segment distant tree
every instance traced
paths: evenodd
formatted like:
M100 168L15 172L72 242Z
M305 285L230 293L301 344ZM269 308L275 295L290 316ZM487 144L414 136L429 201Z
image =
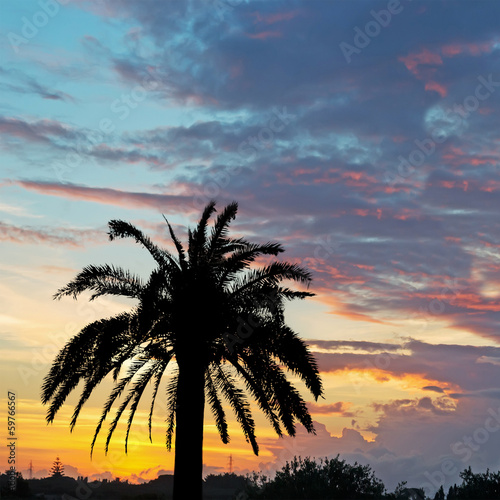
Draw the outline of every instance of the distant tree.
M434 497L434 500L444 500L446 499L444 490L442 484L439 489L436 493Z
M304 459L295 457L280 470L272 480L263 475L254 474L247 489L250 498L279 500L284 499L334 499L351 500L380 499L384 498L385 487L381 481L375 477L369 466L363 466L357 463L353 465L348 464L338 457L331 459L323 459L318 462L308 457Z
M450 486L446 500L457 500L458 498L457 493L457 489L458 489L456 485L452 486Z
M12 489L12 478L10 470L6 470L5 473L0 475L0 498L33 498L28 481L24 479L21 472L15 472L15 490Z
M406 488L407 481L401 481L397 486L394 492L386 494L384 498L388 500L425 500L426 498L424 490L421 488Z
M307 288L312 278L311 273L297 264L271 259L284 251L281 245L273 242L258 244L229 236L229 225L236 216L238 206L233 202L223 209L209 229L210 219L216 211L214 201L206 206L196 228L188 232L188 246L184 247L167 221L168 230L177 255L156 245L136 227L126 221L114 220L109 222L109 239L131 238L148 250L157 265L146 280L119 267L107 265L86 267L68 284L56 293L55 298L70 296L76 298L85 291L91 292L90 300L105 295L115 295L136 299L136 306L129 311L110 318L95 321L86 326L61 349L43 383L42 403L50 403L46 421L51 422L71 392L82 383L82 392L71 421L73 429L83 405L97 386L110 373L116 382L105 405L95 433L92 448L106 417L119 396L125 393L108 432L106 449L124 411L129 407L125 445L126 451L131 424L145 389L151 380L153 388L149 417L150 440L153 408L163 375L168 376L166 395L167 449L171 448L175 431L174 499L202 499L203 435L205 405L211 410L222 441L229 442L226 408L231 408L255 454L258 447L250 401L255 401L280 437L285 433L294 436L298 422L309 432L314 432L314 425L305 401L289 377L290 373L301 380L316 400L323 394L323 388L316 362L307 345L285 322L285 301L315 295L305 290L293 290L285 282L297 282ZM255 265L260 257L266 259L266 265Z
M386 495L387 498L391 500L400 500L400 498L403 498L403 494L406 489L406 487L407 481L402 481L397 484L397 485L393 493Z
M473 473L470 467L460 473L460 476L463 480L462 484L456 487L456 500L496 500L500 499L500 472L495 473L491 472L487 469L485 473Z
M237 493L245 490L248 482L246 477L232 473L225 473L216 475L210 474L205 477L203 488L205 495L210 498L210 492L223 490L226 491L233 491L238 499Z
M51 477L55 477L55 478L64 476L64 466L60 460L58 456L54 462L52 467L49 472L50 472Z

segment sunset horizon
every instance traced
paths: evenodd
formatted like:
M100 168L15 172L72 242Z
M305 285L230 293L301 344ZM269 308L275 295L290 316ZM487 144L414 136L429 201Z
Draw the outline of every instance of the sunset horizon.
M65 476L140 484L174 472L175 438L167 451L173 409L183 408L170 384L181 362L189 365L190 384L199 375L203 416L203 474L272 475L295 457L336 458L369 466L391 493L401 481L433 498L438 490L462 483L461 472L470 467L474 474L500 470L500 253L499 197L500 127L500 4L491 2L413 0L335 1L188 0L184 1L6 0L0 5L0 93L0 239L2 247L0 333L5 441L1 458L4 472L13 466L25 479L47 477L57 456L65 466ZM125 445L130 405L123 413L105 452L108 430L133 383L115 401L90 452L94 434L109 397L130 366L133 355L121 359L116 382L110 372L95 386L71 430L71 420L86 380L82 374L61 407L49 414L58 390L72 377L69 360L61 373L52 372L59 351L90 323L116 318L135 350L164 375L147 383ZM250 271L277 261L292 267L262 282L262 287L291 287L283 296L284 308L235 300L243 281L227 271L233 285L204 286L192 306L180 291L192 265L195 285L205 258L214 277L224 275L223 259L243 251L242 240L265 249L247 264ZM282 338L283 359L268 346L261 350L284 372L306 406L284 396L273 364L261 369L244 349L259 351L251 316L242 314L244 303L281 334L287 325L308 347L293 360ZM99 284L57 295L84 270L127 270L123 286L90 300ZM187 250L203 212L213 200L205 243L183 260L173 233ZM211 321L232 331L223 343L194 333L186 340L181 330L209 328ZM241 359L255 363L266 398L256 401L257 390L238 370ZM227 232L232 247L211 228L227 207L234 209ZM124 347L112 335L101 351L112 367ZM156 255L130 228L139 230L173 260ZM96 348L80 355L82 373L91 365ZM291 436L283 401L291 401L289 410L298 435ZM153 301L150 295L157 268L164 274ZM186 322L169 321L179 308L185 313ZM135 313L149 298L147 320ZM239 389L249 397L251 418L240 398ZM223 412L227 417L228 444L223 444ZM253 454L252 421L260 454ZM140 338L159 324L167 330ZM283 437L278 437L274 411L280 418ZM221 296L234 308L216 308ZM148 422L153 397L151 442ZM306 430L310 415L316 434ZM231 367L216 373L217 362ZM207 362L201 345L214 356ZM51 372L58 382L47 388Z

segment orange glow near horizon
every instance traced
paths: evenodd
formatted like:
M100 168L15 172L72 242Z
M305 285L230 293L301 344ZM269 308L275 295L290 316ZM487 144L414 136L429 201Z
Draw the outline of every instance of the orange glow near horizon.
M108 424L104 425L95 447L93 460L90 459L90 445L101 410L99 406L91 406L84 409L74 430L70 433L69 422L73 409L72 405L67 404L60 410L53 424L47 425L44 418L46 410L37 399L25 399L19 396L18 403L18 451L19 455L18 470L27 470L32 459L35 471L48 470L58 455L70 473L74 473L72 467L76 467L79 475L91 477L105 477L106 473L134 482L154 479L160 471L167 473L173 471L175 449L167 451L164 440L164 421L158 411L153 421L153 443L149 442L147 426L147 409L138 410L130 435L128 455L124 451L125 421L119 424L111 441L108 454L103 453ZM443 386L443 382L430 379L421 374L394 374L377 368L367 369L348 369L322 373L325 389L326 401L320 400L312 410L313 419L318 417L327 424L332 435L341 436L343 428L349 428L351 417L343 415L356 414L358 420L368 423L376 420L376 413L368 406L366 398L380 400L389 398L420 397L434 395L423 390L424 386ZM259 457L252 454L250 445L246 443L239 426L228 408L231 442L227 445L222 444L208 409L205 413L204 462L208 467L205 472L226 472L228 456L233 455L235 471L244 473L260 469L263 464L272 464L276 457L268 446L275 450L280 448L280 441L256 406L252 406L257 425L257 435L260 446ZM334 401L344 401L334 407L339 411L328 414L321 413L321 405L327 405ZM446 391L458 392L459 388L448 383ZM373 433L365 431L361 434L368 440L373 438ZM296 386L306 396L301 383Z

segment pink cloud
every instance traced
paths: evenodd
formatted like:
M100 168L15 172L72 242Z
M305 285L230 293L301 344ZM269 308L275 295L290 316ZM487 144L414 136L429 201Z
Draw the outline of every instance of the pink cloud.
M286 435L280 438L267 439L264 445L274 456L274 462L263 463L259 464L260 468L265 471L270 471L278 469L285 465L285 462L292 460L294 456L302 456L323 457L331 455L335 456L338 453L348 453L354 450L362 450L366 453L376 447L374 443L369 442L355 429L343 428L341 437L332 436L324 424L314 420L316 434L310 434L300 425L297 426L296 436L292 438Z
M492 51L495 43L494 41L486 41L488 42L476 43L462 43L464 44L457 43L445 45L441 49L442 54L447 57L453 57L461 54L466 53L470 55L475 56L479 55L483 53L488 53Z
M269 25L272 24L283 21L288 21L292 19L300 14L300 10L297 9L292 11L284 12L280 12L264 15L258 12L252 13L255 17L255 22L262 22Z
M491 52L492 49L494 44L493 42L484 42L486 43L477 44L471 43L473 44L468 44L467 47L471 55L478 55L484 52Z
M353 404L340 401L339 402L328 404L320 404L309 402L307 404L308 409L311 414L318 415L318 414L327 415L337 414L343 416L348 416L350 417L354 415L346 410Z
M11 225L6 223L0 222L0 241L3 241L18 244L44 244L61 246L78 247L83 246L85 240L96 241L105 241L104 233L100 231L94 231L73 229L61 228L44 228L22 227Z
M397 59L404 63L408 70L417 76L420 76L419 70L419 66L424 65L442 65L443 63L442 59L440 55L432 52L424 48L423 50L417 53L411 53L404 57L402 56Z
M0 117L0 133L24 139L33 142L50 142L49 136L64 137L70 136L74 133L70 129L58 121L45 119L33 122L29 122L16 118Z
M407 139L408 138L402 135L396 135L392 137L393 142L397 143L401 143L406 141Z
M442 97L446 97L447 93L447 89L445 86L434 81L430 81L425 84L425 90L435 91L436 92Z
M443 46L441 50L442 54L447 57L452 57L459 54L463 52L463 48L461 45L457 44L451 44L449 45Z
M127 208L144 208L179 213L191 213L198 212L194 202L195 195L191 196L187 195L175 195L139 192L132 192L109 188L101 188L89 187L72 184L66 184L46 182L22 181L16 181L15 183L23 188L43 194L84 201L96 202L104 204L121 206Z
M252 39L265 40L269 38L279 38L283 36L282 32L276 31L265 31L261 32L252 34L246 34L246 36Z

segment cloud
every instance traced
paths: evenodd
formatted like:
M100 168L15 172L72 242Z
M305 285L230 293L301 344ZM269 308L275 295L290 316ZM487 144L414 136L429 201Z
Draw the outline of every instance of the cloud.
M307 405L309 412L313 415L328 415L337 414L342 416L351 417L355 415L347 409L352 405L350 403L340 402L328 404L320 404L309 402Z
M107 471L106 472L100 473L95 473L88 476L89 481L100 481L104 480L111 481L115 478L111 472Z
M106 240L103 232L97 230L79 229L57 228L18 226L0 222L0 240L3 241L18 244L28 244L30 245L43 244L54 246L80 247L84 246L86 242L101 242Z
M29 122L21 119L0 116L0 132L5 135L23 139L29 142L50 144L56 138L76 139L74 131L60 122L53 120L46 119Z
M378 348L370 345L371 352L362 343L354 342L346 343L349 349L345 349L341 343L310 341L310 345L319 364L320 372L327 373L354 370L385 374L398 378L410 375L419 377L419 381L439 382L421 386L426 390L447 393L451 398L451 393L483 391L491 388L491 380L495 379L498 368L497 363L483 363L484 357L495 358L500 356L500 348L491 346L471 346L447 344L432 344L411 339L405 342L395 342L391 348L387 349L386 344L381 343Z
M5 91L27 95L34 94L44 99L57 101L57 100L75 103L75 98L69 94L49 87L42 84L35 78L21 71L16 69L0 67L0 76L9 81L0 82L0 87Z
M210 464L203 464L203 475L204 477L210 474L215 474L215 475L224 473L227 470L226 467L209 465Z
M340 453L343 454L352 450L361 450L364 452L369 452L375 448L375 444L365 440L357 430L344 428L340 437L332 436L327 430L325 425L317 421L313 421L313 423L317 434L310 434L300 425L297 426L296 436L292 438L286 435L281 438L274 438L263 441L262 446L273 453L275 460L267 463L263 462L259 464L260 470L269 471L279 469L288 461L292 460L294 456L304 456L305 451L309 456L318 458Z
M419 52L411 53L406 56L402 56L398 59L405 64L407 69L415 75L415 76L420 77L423 70L420 66L431 66L442 65L443 61L440 55L432 52L425 48Z
M43 217L38 214L33 214L28 211L25 207L17 205L13 205L5 203L0 203L0 212L2 212L19 217L39 218Z
M114 205L131 208L153 209L157 211L165 211L179 213L191 213L195 211L193 204L193 196L179 195L160 194L141 192L131 192L110 188L96 188L70 184L36 181L17 181L15 183L25 189L37 192L45 195L62 197L68 199Z
M169 475L173 474L173 470L171 470L159 469L157 474L157 478L158 477L162 475Z
M434 81L430 81L425 84L425 90L435 91L436 92L442 97L446 97L448 93L448 91L446 87L445 86Z
M481 55L483 53L488 53L492 51L495 46L495 42L491 40L487 40L482 42L462 43L453 43L445 45L441 47L441 51L444 56L449 57L453 57L464 54L475 56Z
M132 147L126 142L120 142L118 138L116 145L106 143L104 134L98 131L85 128L79 128L54 120L25 120L20 118L4 117L0 116L0 130L3 134L2 140L7 144L21 140L25 142L28 147L43 145L47 147L46 154L50 155L49 162L53 165L45 168L52 173L62 171L71 171L75 164L80 164L84 158L89 158L104 161L111 165L143 163L152 168L158 168L167 169L172 167L172 162L165 160L166 147L158 147L156 151L146 151L144 145L139 143Z
M333 436L322 423L315 421L316 435L309 434L299 425L295 438L268 439L265 446L273 455L273 461L260 463L260 470L268 474L282 467L295 456L309 456L313 458L335 458L338 454L349 463L368 464L391 492L401 480L408 481L408 487L424 488L427 494L432 496L442 483L446 490L451 484L460 483L459 473L470 464L482 471L483 463L490 463L496 452L496 435L492 433L487 441L482 440L480 445L474 442L474 432L484 425L485 420L497 414L496 421L500 421L498 404L493 406L484 399L477 407L461 401L452 409L443 398L432 400L426 397L418 399L406 399L375 405L379 413L377 423L361 431L344 427L340 436ZM474 451L464 452L468 448L462 443L468 438L472 439ZM364 438L362 432L368 430L376 436L372 441Z
M439 393L444 393L444 392L443 388L436 386L425 386L421 389L431 391Z
M282 32L269 30L268 31L264 31L256 33L248 34L246 35L250 38L253 39L262 40L266 40L270 38L279 38L283 36Z
M445 397L439 398L434 401L429 397L424 397L422 398L413 400L409 399L395 400L388 403L373 403L374 409L378 412L382 412L385 416L400 417L400 416L410 418L423 411L428 411L437 415L446 415L454 413L456 409L456 407L450 399Z

